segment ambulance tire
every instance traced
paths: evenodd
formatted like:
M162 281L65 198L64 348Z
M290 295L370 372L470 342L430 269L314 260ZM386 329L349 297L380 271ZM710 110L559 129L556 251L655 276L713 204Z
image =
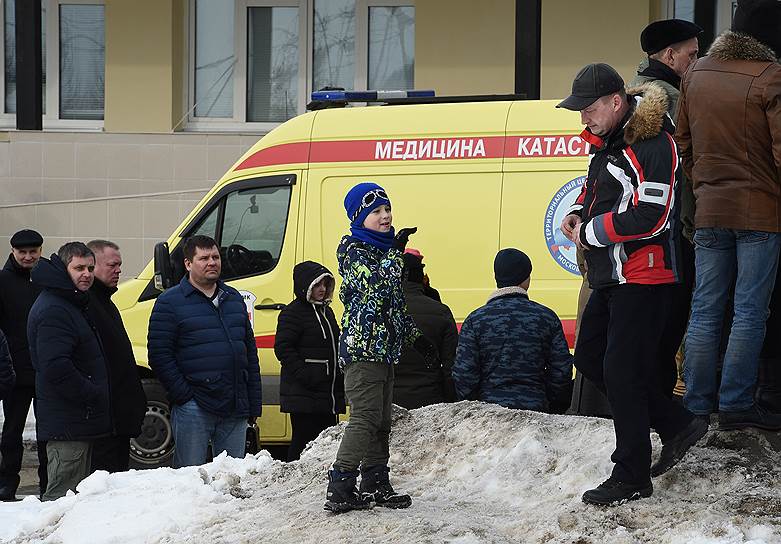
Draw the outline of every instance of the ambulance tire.
M173 433L171 423L171 412L165 389L157 379L142 379L142 384L147 400L147 411L142 426L141 435L131 440L130 449L130 468L143 469L165 467L171 466L174 449Z

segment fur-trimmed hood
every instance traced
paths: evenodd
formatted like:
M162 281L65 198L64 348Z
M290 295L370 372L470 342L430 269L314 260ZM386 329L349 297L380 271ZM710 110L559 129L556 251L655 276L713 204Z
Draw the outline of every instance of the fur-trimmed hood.
M669 123L668 131L673 132L672 122L668 114L668 97L666 91L659 85L653 82L649 82L642 85L627 89L627 94L635 101L634 110L624 129L624 139L628 145L632 145L640 141L654 138L665 129L665 123Z
M739 33L731 31L725 31L715 39L708 51L708 55L722 61L732 61L736 60L770 62L778 62L776 55L772 49L755 38L746 34Z

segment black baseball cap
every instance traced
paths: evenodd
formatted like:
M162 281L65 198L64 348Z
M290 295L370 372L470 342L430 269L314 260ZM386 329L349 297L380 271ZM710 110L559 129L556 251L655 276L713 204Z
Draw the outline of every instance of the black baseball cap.
M10 240L10 245L14 248L20 249L21 248L30 248L43 246L43 238L37 231L29 229L23 229L13 234Z
M620 75L610 65L603 63L594 63L586 66L579 71L572 84L572 94L555 107L575 111L580 111L586 108L602 97L619 91L624 88L624 82Z

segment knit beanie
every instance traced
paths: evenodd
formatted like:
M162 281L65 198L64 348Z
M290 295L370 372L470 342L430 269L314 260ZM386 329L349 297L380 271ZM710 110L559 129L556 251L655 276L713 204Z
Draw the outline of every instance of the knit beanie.
M352 226L361 227L367 216L375 209L380 206L385 205L390 206L390 202L384 189L375 183L371 182L364 182L356 185L348 192L344 200L344 206L347 214Z
M732 26L733 31L749 35L771 48L777 57L781 57L781 0L739 0L734 15Z
M514 248L507 248L499 251L495 257L494 268L496 283L498 288L513 286L518 286L531 276L532 268L532 264L528 256L523 252Z
M403 254L404 268L404 276L406 280L410 282L422 284L424 280L424 265L422 262L422 258L408 250Z

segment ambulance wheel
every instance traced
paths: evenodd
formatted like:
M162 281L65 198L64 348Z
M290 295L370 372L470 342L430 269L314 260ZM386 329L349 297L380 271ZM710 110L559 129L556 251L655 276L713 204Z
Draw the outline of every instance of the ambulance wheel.
M157 379L143 379L142 384L147 400L147 410L142 425L141 434L130 441L130 466L137 469L170 466L173 456L174 446L170 407L165 390Z

